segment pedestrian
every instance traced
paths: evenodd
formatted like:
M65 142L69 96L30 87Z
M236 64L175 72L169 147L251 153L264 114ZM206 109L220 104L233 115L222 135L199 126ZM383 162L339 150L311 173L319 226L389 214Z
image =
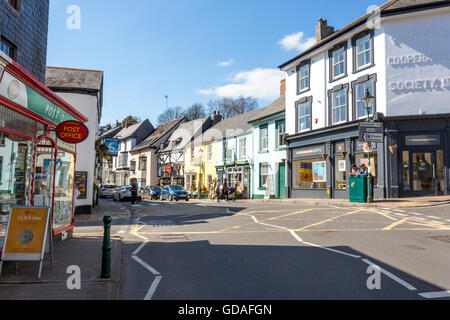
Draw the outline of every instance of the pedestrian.
M216 196L217 198L217 202L220 202L220 191L222 186L220 178L219 180L218 178L215 186L215 196L213 197L213 201Z
M359 169L356 164L354 164L352 165L351 174L350 172L349 176L359 176L360 171L360 167Z
M138 188L137 181L134 179L132 179L131 182L131 190L130 188L132 199L132 205L134 205L137 201L137 196Z
M229 201L229 190L228 185L227 178L224 178L223 189L223 195L224 199L226 196L226 200Z
M74 212L76 212L76 209L78 205L78 197L80 196L81 192L79 190L78 184L75 184L73 195L74 199Z
M368 176L368 168L366 167L364 163L360 166L360 169L359 176Z

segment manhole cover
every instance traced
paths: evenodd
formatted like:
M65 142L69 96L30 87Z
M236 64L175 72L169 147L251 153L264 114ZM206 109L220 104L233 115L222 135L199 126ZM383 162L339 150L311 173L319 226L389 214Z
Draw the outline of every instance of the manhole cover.
M415 250L425 250L427 249L416 245L406 245L405 247Z
M450 243L450 236L434 236L429 238L439 241Z

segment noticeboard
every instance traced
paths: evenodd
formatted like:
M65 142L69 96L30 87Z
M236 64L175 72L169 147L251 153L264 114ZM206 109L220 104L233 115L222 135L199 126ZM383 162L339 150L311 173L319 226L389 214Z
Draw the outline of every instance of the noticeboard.
M49 227L50 207L11 207L10 212L0 264L0 275L3 261L40 261L39 276L40 277L47 238L49 235L51 238L51 232L49 232ZM51 247L51 239L50 244Z
M78 189L80 193L80 194L78 197L78 199L86 199L87 197L87 178L88 172L82 171L76 171L75 174L75 185Z

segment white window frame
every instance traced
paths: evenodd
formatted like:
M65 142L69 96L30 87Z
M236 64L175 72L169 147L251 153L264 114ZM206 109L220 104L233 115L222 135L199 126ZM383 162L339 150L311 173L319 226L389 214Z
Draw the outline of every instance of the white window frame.
M247 138L243 137L239 139L239 159L245 159L247 155L246 148L246 139Z
M332 125L346 122L347 121L348 103L347 93L346 89L343 89L338 91L332 92L331 97L331 113ZM337 121L335 119L335 110L337 110L338 109L344 109L345 111L345 115L343 120ZM344 99L344 104L339 105L337 106L333 103L335 103L335 95L340 94L343 93Z
M344 77L346 74L346 58L345 60L346 49L345 47L341 47L332 53L332 79L335 80ZM342 73L338 75L337 76L335 72L336 70L336 66L341 65L342 63L343 67L344 65ZM336 58L341 52L342 54L342 60L336 63Z
M260 136L260 151L268 151L269 149L269 129L268 125L264 125L259 128ZM264 136L263 133L265 130L266 134Z
M260 187L267 187L267 182L269 174L269 163L265 162L266 163L260 163ZM262 178L265 177L265 179ZM265 167L265 171L264 169ZM263 182L264 180L264 184Z
M369 34L357 40L356 41L355 49L356 51L356 57L355 61L356 65L356 70L359 70L371 65L372 65L373 60L372 49L372 42L371 37L373 37ZM360 62L359 56L364 55L368 52L369 52L370 59L369 60L366 64L362 65L359 64ZM361 42L366 41L366 39L369 44L369 47L363 51L359 52L359 45Z
M305 65L299 68L299 91L301 92L306 91L310 89L310 66L309 64L305 64ZM302 88L303 83L306 79L307 83L307 86L303 87ZM302 75L302 74L305 69L306 71L306 75Z
M370 94L373 95L374 89L375 84L373 80L369 80L364 82L356 84L355 96L356 106L355 110L357 119L366 119L367 117L366 109L364 107L364 115L360 116L359 113L359 104L360 102L364 104L366 103L360 99L358 99L358 90L359 86L364 86L363 91L363 96L364 98L367 89L365 85L370 84L371 84L371 90L369 90ZM368 117L373 116L374 107L372 104L371 109L371 114L370 112Z
M302 103L298 103L297 106L297 120L298 132L302 132L311 130L312 128L312 103L309 99L308 101ZM310 112L301 116L300 113L300 108L303 106L309 106ZM309 122L310 126L307 128L302 129L301 126L302 120L309 118Z

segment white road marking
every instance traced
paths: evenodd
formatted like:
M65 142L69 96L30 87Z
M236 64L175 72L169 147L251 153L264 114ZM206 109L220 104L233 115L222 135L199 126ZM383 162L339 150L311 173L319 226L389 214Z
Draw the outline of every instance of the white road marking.
M421 216L423 216L423 214L413 212L409 212L409 214Z
M442 298L446 297L450 297L450 291L443 291L439 292L433 292L423 293L419 293L419 296L429 299Z
M118 231L118 234L124 234L125 232L125 230L122 230Z
M404 217L408 217L409 216L404 214L398 213L393 213L396 215Z
M395 218L387 215L379 211L372 211L375 212L377 214L381 215L387 218L395 221L399 220ZM387 213L391 214L389 212L385 212Z
M415 287L405 281L401 279L389 272L373 263L367 259L362 259L362 261L370 265L371 266L377 267L380 271L381 272L393 280L397 282L408 289L412 291L417 290Z
M304 242L303 239L298 236L295 232L296 231L290 230L288 230L295 239L297 239L297 241L302 242Z
M145 246L147 243L148 242L143 242L132 254L133 256L138 254Z
M407 212L404 210L394 209L394 211L403 213Z
M162 278L162 276L157 276L153 282L148 292L144 298L144 300L151 300Z
M156 276L161 274L153 268L144 261L138 257L133 255L132 258L140 264L145 268L151 272L151 273Z
M337 250L326 247L325 247L315 244L303 241L303 243L308 245L320 248L326 250L341 254L355 258L359 259L362 256L359 256L351 254Z
M432 216L427 216L428 218L435 219L442 219L440 217Z
M442 221L432 221L434 220L430 221L430 222L442 225L444 226L442 223Z
M449 220L447 220L445 221L450 222L450 218Z
M427 219L423 218L417 217L419 218L414 218L414 219L423 221L427 221L425 220Z

